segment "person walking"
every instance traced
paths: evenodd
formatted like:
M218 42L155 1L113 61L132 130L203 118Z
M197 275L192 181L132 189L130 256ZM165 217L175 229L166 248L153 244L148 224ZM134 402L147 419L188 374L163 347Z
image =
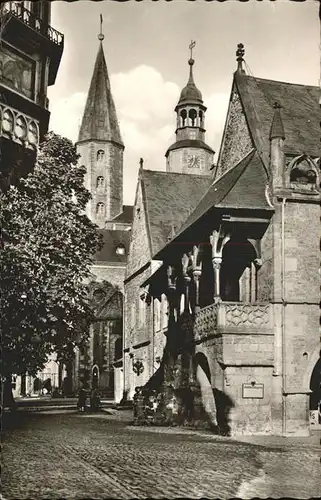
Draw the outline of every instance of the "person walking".
M86 392L84 388L82 387L81 387L78 394L78 398L77 407L80 411L85 412L86 408Z

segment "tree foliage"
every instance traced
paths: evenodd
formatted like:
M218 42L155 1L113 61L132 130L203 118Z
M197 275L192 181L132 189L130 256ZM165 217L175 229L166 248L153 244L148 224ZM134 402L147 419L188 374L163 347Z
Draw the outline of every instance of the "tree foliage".
M85 215L85 208L91 194L84 187L85 168L78 165L78 155L75 148L68 139L49 133L40 148L34 171L6 192L1 194L1 211L3 232L1 258L1 286L2 374L20 374L27 371L31 374L42 368L50 353L55 352L66 361L71 357L74 347L83 343L88 337L92 313L87 297L86 283L90 278L90 269L93 254L102 246L96 226Z

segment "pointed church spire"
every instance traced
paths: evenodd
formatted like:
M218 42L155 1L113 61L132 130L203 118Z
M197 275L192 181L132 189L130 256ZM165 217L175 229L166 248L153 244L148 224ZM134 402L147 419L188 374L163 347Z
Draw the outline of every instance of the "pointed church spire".
M283 123L281 115L281 106L277 101L274 105L274 109L275 109L272 121L270 132L270 140L277 138L285 139L285 135Z
M98 36L100 42L93 73L80 129L79 133L78 142L98 140L105 141L110 141L123 146L122 138L120 133L116 110L111 90L107 67L102 44L104 37L102 30L102 15L100 18L100 32Z
M181 92L180 98L177 106L184 103L184 104L188 102L192 104L196 102L199 103L203 103L201 91L196 87L194 80L193 71L193 66L195 62L192 56L192 51L196 44L196 42L192 40L189 46L190 52L190 57L188 62L190 69L189 74L189 78L187 84Z

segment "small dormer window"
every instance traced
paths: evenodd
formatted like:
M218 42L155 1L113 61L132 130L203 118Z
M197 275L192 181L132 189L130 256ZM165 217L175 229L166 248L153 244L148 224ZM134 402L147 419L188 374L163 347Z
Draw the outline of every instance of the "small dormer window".
M99 162L103 161L104 157L104 153L105 154L103 150L98 150L97 153L97 161Z

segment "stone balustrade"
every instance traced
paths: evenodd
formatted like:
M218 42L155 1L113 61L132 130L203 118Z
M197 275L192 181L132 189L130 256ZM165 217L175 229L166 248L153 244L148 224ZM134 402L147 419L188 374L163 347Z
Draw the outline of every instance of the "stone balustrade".
M248 303L223 302L216 304L212 304L203 308L197 313L194 328L195 336L195 340L200 340L219 333L238 331L246 333L251 332L265 333L271 327L270 314L270 304L264 303Z
M0 136L11 140L30 149L36 149L39 144L39 122L27 115L17 110L2 103L0 103Z

